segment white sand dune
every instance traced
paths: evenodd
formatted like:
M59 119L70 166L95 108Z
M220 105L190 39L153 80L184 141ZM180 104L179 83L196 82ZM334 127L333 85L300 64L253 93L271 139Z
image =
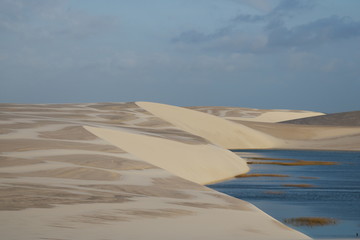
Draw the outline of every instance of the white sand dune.
M206 144L197 145L178 142L161 138L131 133L119 130L108 129L102 128L86 127L84 128L99 137L147 162L164 169L176 175L188 180L201 184L207 184L228 179L240 174L246 173L249 169L245 161L232 152L214 145Z
M156 103L139 102L135 103L67 104L61 105L52 104L32 105L0 104L0 231L3 239L77 239L81 240L104 239L206 239L210 240L261 239L310 239L305 235L285 226L249 203L222 194L201 185L226 179L248 171L245 161L230 152L227 148L306 148L360 150L360 128L353 127L305 126L271 123L318 113L301 111L232 109L213 107L202 107L203 112Z
M272 148L281 144L281 140L256 130L250 128L243 125L234 123L216 116L184 108L163 104L148 102L136 102L137 105L149 112L183 130L202 137L219 146L229 149L239 149L262 148Z
M210 107L201 107L201 112L189 109L162 104L146 102L136 102L136 104L158 117L166 121L183 130L202 137L213 143L228 149L269 149L273 148L290 149L313 149L352 150L360 150L360 127L300 125L275 123L287 119L292 119L296 117L314 116L323 115L323 113L303 111L281 110L271 110L254 113L247 109L234 110L229 114L229 108L223 107L214 107L215 111ZM229 115L234 115L239 114L239 111L246 111L247 117L229 117ZM247 119L253 119L250 121L243 121L242 118ZM211 115L204 112L208 112L215 115ZM237 119L233 121L229 120Z
M232 118L230 117L226 119L239 120L249 121L260 122L270 122L274 123L284 121L302 118L325 115L324 114L324 113L305 111L298 112L287 110L275 110L271 111L265 112L260 115L256 117L250 118Z
M343 150L360 151L360 127L336 126L299 125L275 123L249 122L241 121L238 123L265 133L282 140L281 144L278 145L277 148L288 149L303 149L326 150Z
M290 120L324 115L324 113L318 112L299 110L275 109L255 109L251 108L231 107L220 107L209 106L205 107L187 107L190 109L214 115L225 119L232 120L246 121L257 122L272 122L272 123Z

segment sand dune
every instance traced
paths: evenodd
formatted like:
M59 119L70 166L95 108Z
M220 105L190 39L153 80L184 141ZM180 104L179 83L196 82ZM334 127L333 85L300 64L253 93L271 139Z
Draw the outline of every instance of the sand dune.
M282 123L297 124L311 125L334 126L360 126L360 111L354 111L350 112L337 113L322 115L323 116L310 117L302 118L284 122Z
M270 148L293 149L341 150L360 150L360 142L359 111L345 113L329 114L326 115L322 113L304 111L288 110L265 110L229 107L190 107L193 109L211 114L231 121L238 124L243 127L247 127L264 135L258 135L259 139L266 135L266 139L275 139ZM300 119L288 121L283 123L276 123L283 119L290 119L296 117L301 117ZM263 146L254 144L251 148L263 148ZM209 128L208 131L213 131L213 128ZM315 116L305 118L305 116ZM241 136L246 138L246 134ZM201 135L205 138L207 136Z
M93 103L91 104L44 104L38 105L0 104L0 231L3 239L80 239L191 239L308 239L307 236L285 226L250 204L217 192L199 184L220 180L247 171L247 167L241 159L219 146L215 146L203 137L184 130L166 120L153 115L133 103ZM237 130L242 136L238 143L251 145L271 143L273 139L270 135L243 125L229 124L227 120L210 120L210 127L216 129L217 122L223 131ZM194 126L188 120L189 128L195 128L209 120L207 114L193 116ZM197 116L204 117L204 121L196 120ZM210 134L204 129L206 138ZM88 126L89 132L81 126Z
M324 113L308 111L300 110L290 110L278 109L280 110L272 109L255 109L251 108L229 107L217 107L210 106L206 107L187 107L190 109L206 113L220 117L229 120L249 121L256 122L278 122L290 120L315 116L319 116L324 115Z
M329 126L309 125L284 124L276 123L246 122L241 120L241 124L265 133L282 140L281 144L278 145L277 148L288 149L303 149L326 150L360 150L360 127Z
M266 110L224 107L201 107L183 108L156 103L138 102L132 103L51 104L0 104L0 231L4 239L196 239L309 239L304 235L285 226L250 204L217 192L201 185L235 176L249 170L244 161L226 149L232 148L273 148L308 149L360 150L360 127L349 121L355 113L320 116L321 113L291 110ZM274 122L317 115L307 120L299 120L302 124L283 124Z
M236 119L238 120L242 120L258 122L274 122L272 123L278 122L306 117L321 116L323 115L323 113L314 112L310 112L304 111L298 112L287 110L275 110L273 111L265 112L259 116L255 118L250 118ZM227 118L230 119L235 119L233 118Z
M220 181L231 178L242 173L246 173L249 169L244 160L240 158L235 154L225 149L212 145L195 145L178 142L156 137L135 134L119 130L107 129L103 128L85 127L90 132L116 146L134 155L147 162L151 163L187 180L201 184L207 184Z
M271 148L281 144L280 140L261 132L245 126L241 124L237 124L215 116L208 114L192 110L179 107L156 103L146 102L136 102L137 105L158 117L166 121L183 130L202 137L219 146L229 149L233 149L264 148Z

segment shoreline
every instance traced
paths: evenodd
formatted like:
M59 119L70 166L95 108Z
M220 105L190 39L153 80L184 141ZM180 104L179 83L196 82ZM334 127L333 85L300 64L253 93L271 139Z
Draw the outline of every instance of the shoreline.
M355 233L360 230L355 224L360 220L350 213L358 210L350 207L342 206L343 204L351 206L356 203L354 194L359 190L355 171L359 170L359 164L356 160L360 156L358 151L306 151L305 158L301 150L290 151L285 148L284 152L277 150L253 150L236 152L240 156L246 158L261 156L267 158L272 158L282 160L283 158L300 159L320 161L336 161L337 165L333 167L328 165L310 166L270 166L263 169L261 163L257 166L251 165L249 174L259 175L259 178L235 179L228 183L225 182L210 186L216 190L241 198L252 203L279 220L288 218L317 217L323 217L331 219L338 219L337 225L332 226L312 228L302 227L296 227L296 229L315 238L325 238L336 237L332 239L355 238ZM342 195L350 196L347 200L341 198L341 205L336 198L336 189L340 189L343 177L332 173L342 171L348 172L346 183L352 182L358 188L351 188L351 185L341 191ZM317 202L321 202L322 198L326 198L326 202L322 203L322 208L318 208ZM332 184L328 186L327 181L338 184L332 190ZM323 192L334 192L334 196L328 196ZM282 175L288 174L286 178L276 175ZM246 193L241 193L242 188L246 190ZM352 189L349 193L345 192L350 188ZM285 210L279 213L280 208ZM272 188L274 193L270 192ZM331 159L327 158L331 155ZM341 166L340 170L337 166ZM341 214L337 213L341 210Z

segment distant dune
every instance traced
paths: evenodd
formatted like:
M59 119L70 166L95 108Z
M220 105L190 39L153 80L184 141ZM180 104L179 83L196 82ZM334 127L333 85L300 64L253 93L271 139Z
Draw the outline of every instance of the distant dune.
M291 120L287 121L283 121L282 123L291 124L315 125L337 126L360 126L360 111L354 111L350 112L346 112L329 114L319 116L309 117Z
M299 125L281 124L276 122L282 119L288 119L294 117L294 114L300 114L297 116L312 115L325 115L321 113L291 110L258 110L242 108L218 107L192 107L189 109L163 104L146 102L136 102L136 104L156 116L187 132L194 134L222 147L230 149L262 149L267 148L290 149L311 149L356 150L360 150L360 127L354 126ZM245 116L246 121L242 120Z
M360 126L333 126L290 124L277 123L255 122L248 122L242 121L238 123L246 126L277 138L281 140L281 144L277 145L276 148L283 149L292 149L327 150L343 150L360 151Z
M255 109L251 108L231 107L226 107L200 106L198 107L186 107L189 109L195 110L217 116L229 120L241 121L264 122L278 122L295 119L315 116L324 115L324 113L308 111L300 110L295 110L273 109Z
M184 108L163 104L147 102L136 102L137 105L158 117L185 131L201 137L213 143L228 149L244 148L242 149L257 148L271 148L279 145L280 140L260 131L255 130L244 125L235 123L222 118L205 113Z

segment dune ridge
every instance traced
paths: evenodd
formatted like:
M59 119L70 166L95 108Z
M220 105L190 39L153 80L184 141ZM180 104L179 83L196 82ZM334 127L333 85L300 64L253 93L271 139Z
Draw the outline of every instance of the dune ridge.
M295 120L282 121L282 123L295 124L311 125L334 126L360 126L360 111L350 111L352 112L347 112L335 113L318 116L307 117L294 119Z
M325 114L317 112L293 110L267 110L227 107L190 107L187 109L161 104L142 102L136 102L136 104L166 121L182 129L191 133L202 137L225 148L236 149L269 149L273 148L282 149L337 150L357 151L360 150L360 142L359 111L333 114ZM283 122L278 122L287 119L292 119L296 117L300 119ZM199 111L200 115L185 110L194 110ZM231 139L231 143L227 142Z
M156 116L166 121L167 121L183 130L202 137L217 145L227 149L241 149L260 148L273 148L281 144L281 140L243 125L234 123L222 118L205 113L179 107L164 104L147 102L136 102L137 105Z
M116 146L134 155L147 162L155 165L183 178L203 185L228 179L240 174L247 173L249 169L245 161L233 153L225 149L209 144L196 145L188 144L156 137L130 133L119 129L115 130L111 129L99 128L85 126L86 130Z
M260 109L237 107L229 107L201 106L196 107L186 107L186 108L210 114L229 120L243 121L260 122L267 122L272 123L290 120L324 115L324 113L318 112L309 111L301 110L273 109Z

